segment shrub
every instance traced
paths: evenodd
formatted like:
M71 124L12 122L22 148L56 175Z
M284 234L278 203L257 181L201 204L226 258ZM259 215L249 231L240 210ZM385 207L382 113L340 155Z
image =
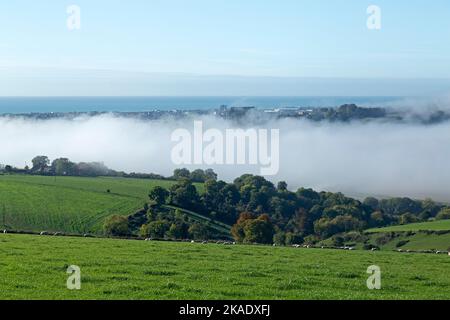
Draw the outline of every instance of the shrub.
M409 244L409 240L403 240L399 241L396 245L396 248L399 248L405 246L408 242Z
M283 232L279 231L274 235L273 240L274 244L279 245L285 245L286 243L286 234Z
M140 235L143 237L149 237L159 239L163 239L167 231L169 230L170 226L167 221L159 220L148 223L142 226L140 230Z
M365 250L370 250L375 249L380 250L380 247L377 246L369 243L365 244L363 246L364 251Z
M450 208L445 208L441 210L436 217L437 220L450 220Z
M116 215L115 215L108 217L105 221L103 227L105 234L109 235L110 236L125 236L129 235L129 225L128 218L124 216Z

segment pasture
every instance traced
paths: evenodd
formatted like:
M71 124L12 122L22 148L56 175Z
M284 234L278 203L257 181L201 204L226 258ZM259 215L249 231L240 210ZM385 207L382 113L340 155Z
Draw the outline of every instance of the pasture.
M416 223L401 225L387 227L381 228L375 228L367 230L365 232L374 233L397 232L418 231L445 231L450 230L450 220L435 220L437 221L428 222Z
M155 186L169 187L175 182L162 180L156 180L102 177L96 178L31 176L27 175L0 175L0 226L4 228L31 231L53 231L73 233L95 233L99 231L105 218L113 214L128 215L143 207L151 188Z
M180 243L61 237L0 234L0 299L448 299L450 295L450 257L445 255L403 254L392 252L345 251L322 249L302 249L278 247ZM67 268L70 264L81 267L81 291L66 289ZM369 290L366 285L367 268L374 264L381 268L382 290Z

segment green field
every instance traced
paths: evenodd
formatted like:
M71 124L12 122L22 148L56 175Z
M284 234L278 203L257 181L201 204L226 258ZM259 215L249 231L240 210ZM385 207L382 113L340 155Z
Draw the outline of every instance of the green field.
M366 230L366 232L382 233L389 232L396 232L419 231L423 231L427 230L434 231L443 231L450 230L450 220L435 220L437 221L418 223L410 224L393 226L381 228L377 228Z
M74 238L0 234L0 299L448 299L450 295L450 257L444 255L402 254L391 252L372 252L317 249L303 249L257 246L227 246L212 244L207 245L186 243L134 241L106 239ZM371 264L380 266L382 274L382 290L368 290L366 286L367 269ZM82 287L79 292L66 289L67 268L70 264L80 266Z
M102 177L98 178L63 177L51 177L20 175L0 175L0 226L16 230L39 231L54 231L76 233L98 232L105 218L113 214L128 215L143 207L150 189L157 185L169 188L174 182L170 181L156 180Z

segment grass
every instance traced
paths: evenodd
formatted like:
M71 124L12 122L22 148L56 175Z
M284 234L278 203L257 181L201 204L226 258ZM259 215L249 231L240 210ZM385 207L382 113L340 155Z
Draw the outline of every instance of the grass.
M366 232L373 233L397 232L418 231L443 231L450 230L450 220L435 220L437 221L410 224L393 226L381 228L377 228L366 230Z
M450 257L438 255L410 254L400 254L392 252L375 252L282 248L278 247L205 245L185 243L133 241L106 239L74 238L0 234L0 299L447 299L450 295ZM367 268L372 265L380 265L382 273L382 290L368 290L366 286ZM81 268L82 288L79 292L66 289L67 271L68 265L76 265Z
M18 230L37 231L54 231L74 233L98 232L105 218L113 214L128 215L143 207L151 188L155 186L169 187L175 182L162 180L135 179L102 177L96 178L66 177L53 177L18 175L0 175L0 226Z

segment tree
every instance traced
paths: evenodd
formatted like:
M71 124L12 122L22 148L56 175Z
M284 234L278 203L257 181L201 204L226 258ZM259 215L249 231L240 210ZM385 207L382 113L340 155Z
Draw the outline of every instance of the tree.
M69 160L69 159L65 158L61 158L59 159L55 159L52 163L51 167L52 171L54 174L59 176L66 175L75 175L76 166L77 165Z
M204 240L208 239L209 235L209 231L207 227L204 225L199 223L195 223L190 226L188 231L190 236L194 239L197 240Z
M36 156L36 157L32 159L32 165L33 163L32 171L42 173L47 168L50 163L50 161L48 157L46 156Z
M238 222L233 226L232 230L232 234L235 240L239 242L269 244L273 242L274 235L275 231L273 226L268 215L262 215L256 218L250 213L245 212L240 215Z
M173 178L177 180L184 179L189 179L190 177L190 171L188 169L184 168L180 169L175 169L173 173Z
M167 199L169 195L169 192L164 188L160 186L156 186L150 191L149 196L150 199L155 205L160 206L166 204Z
M175 239L187 239L189 236L189 226L185 223L179 222L175 222L177 223L172 223L169 229L168 234L169 237Z
M282 181L277 184L277 189L280 191L286 191L288 186L286 182L284 181Z
M129 225L128 218L124 216L116 215L115 215L108 217L105 221L103 227L104 231L107 235L114 236L125 236L129 235Z
M405 213L399 217L399 223L403 225L405 224L414 223L418 221L418 218L414 215L410 213Z
M270 222L263 219L258 218L250 221L244 228L245 237L244 242L249 243L271 244L273 240L274 230L273 226Z
M164 238L167 231L169 230L170 226L168 222L163 220L157 220L144 225L141 227L140 234L143 237L149 237L157 239L162 239Z
M169 201L170 203L185 209L196 210L201 210L201 203L199 195L195 186L187 179L184 179L172 186L171 186L170 190Z
M436 217L437 220L449 220L450 218L450 207L446 207L440 211Z

